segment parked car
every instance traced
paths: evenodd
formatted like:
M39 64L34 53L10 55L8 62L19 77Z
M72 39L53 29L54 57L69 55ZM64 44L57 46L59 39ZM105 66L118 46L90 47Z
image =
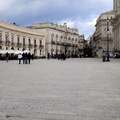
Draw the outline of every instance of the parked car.
M115 53L114 56L114 58L120 58L120 53Z

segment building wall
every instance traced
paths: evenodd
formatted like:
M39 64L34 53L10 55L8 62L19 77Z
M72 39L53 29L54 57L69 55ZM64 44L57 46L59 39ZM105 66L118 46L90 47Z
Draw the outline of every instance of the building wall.
M115 16L113 18L112 16L111 22L113 27L114 41L114 50L116 51L120 51L120 0L114 0L114 12Z
M77 54L78 54L78 40L79 36L78 31L76 28L68 28L65 22L63 26L51 23L40 23L38 24L32 24L34 25L27 27L31 29L36 29L36 30L41 32L44 31L46 44L45 43L46 49L45 47L46 53L46 54L49 53L52 57L52 55L64 53L68 55Z
M36 56L45 56L45 51L44 53L45 45L45 36L43 35L44 34L35 30L31 30L27 28L25 28L12 24L7 23L2 21L0 21L0 49L3 50L9 50L13 49L15 50L19 50L23 51L24 49L27 50L28 50Z
M99 18L98 18L95 26L96 28L95 32L93 36L95 44L95 52L96 52L98 57L102 57L102 53L103 51L107 52L108 50L107 45L107 41L109 45L109 52L113 52L114 47L113 36L113 28L110 21L111 17L115 16L114 15L114 11L107 11L109 12L102 13ZM108 24L107 26L107 19L109 20ZM108 30L109 28L109 32L108 34ZM108 26L108 29L107 27Z
M80 56L84 54L85 43L85 39L84 35L80 35L78 41L78 55L80 55Z
M117 12L118 12L118 11L120 7L120 0L114 0L114 11Z

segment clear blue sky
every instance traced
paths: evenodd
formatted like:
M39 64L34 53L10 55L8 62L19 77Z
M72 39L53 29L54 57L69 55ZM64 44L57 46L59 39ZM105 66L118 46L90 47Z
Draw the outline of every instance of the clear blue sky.
M113 0L0 0L0 20L2 20L6 22L11 23L15 22L16 24L24 27L29 26L35 23L52 22L56 24L61 24L61 25L65 22L66 22L68 27L78 28L79 32L79 34L84 34L86 38L90 35L92 35L95 29L94 25L95 25L96 20L102 13L113 9Z

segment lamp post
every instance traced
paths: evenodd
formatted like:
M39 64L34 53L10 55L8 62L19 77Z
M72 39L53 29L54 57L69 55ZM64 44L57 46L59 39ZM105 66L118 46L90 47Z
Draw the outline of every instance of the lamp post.
M107 61L109 62L110 61L109 58L109 18L107 16Z

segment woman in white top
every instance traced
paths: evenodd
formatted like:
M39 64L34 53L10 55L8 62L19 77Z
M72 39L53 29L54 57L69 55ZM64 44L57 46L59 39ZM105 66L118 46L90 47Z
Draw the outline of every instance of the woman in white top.
M19 64L21 64L21 61L22 57L21 52L18 56Z

